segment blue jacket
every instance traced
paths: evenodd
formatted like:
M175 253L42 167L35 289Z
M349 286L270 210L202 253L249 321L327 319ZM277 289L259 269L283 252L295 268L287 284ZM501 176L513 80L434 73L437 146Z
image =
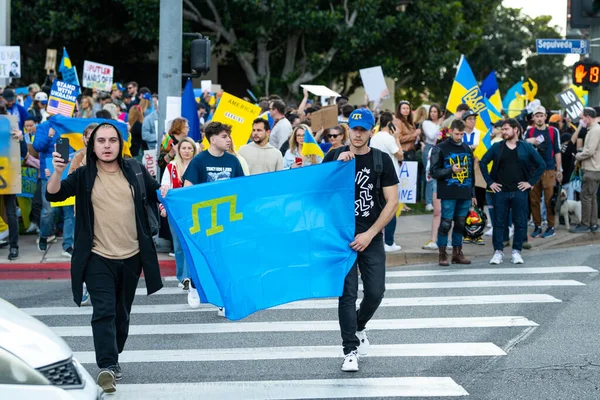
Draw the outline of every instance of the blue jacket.
M16 116L18 121L19 130L23 130L25 121L29 116L29 115L27 111L24 107L19 104L15 102L13 106L11 108L7 108L8 114Z
M55 134L52 138L48 136L50 127L52 127L48 121L38 125L33 143L33 148L39 153L40 167L40 175L42 180L47 180L45 173L46 165L46 158L51 158L54 150L54 146L59 135Z
M517 153L523 175L532 186L539 181L546 168L546 164L542 158L532 145L524 141L519 140L517 143ZM504 141L500 141L491 146L481 159L480 164L481 172L488 186L492 185L496 181L497 177L499 163L504 147ZM492 160L494 163L490 173L488 173L488 165Z

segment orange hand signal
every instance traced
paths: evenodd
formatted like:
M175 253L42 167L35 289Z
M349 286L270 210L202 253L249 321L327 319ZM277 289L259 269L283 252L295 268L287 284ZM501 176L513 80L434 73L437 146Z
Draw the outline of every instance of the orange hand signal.
M585 70L585 66L583 65L579 65L576 67L575 74L575 81L580 84L584 82L583 81L587 73Z

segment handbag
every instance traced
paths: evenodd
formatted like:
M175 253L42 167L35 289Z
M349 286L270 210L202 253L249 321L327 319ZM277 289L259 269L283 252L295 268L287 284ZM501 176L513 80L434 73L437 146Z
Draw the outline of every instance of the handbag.
M146 192L146 188L140 164L137 160L133 159L129 159L128 161L132 167L136 175L139 185L140 189L140 193L142 197L142 202L144 209L144 211L151 235L154 236L158 235L160 226L158 218L156 212L156 207L153 208L147 201Z
M581 168L576 168L573 172L571 176L570 181L571 189L572 187L575 192L581 193L582 188L583 172Z

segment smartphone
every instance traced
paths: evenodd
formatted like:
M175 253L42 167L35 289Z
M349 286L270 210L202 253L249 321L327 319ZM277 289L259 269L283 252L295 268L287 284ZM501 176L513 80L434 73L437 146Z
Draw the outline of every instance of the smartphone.
M295 157L295 164L300 165L302 165L303 162L301 157Z
M65 137L60 137L57 139L56 146L56 152L60 153L62 158L66 164L69 162L69 150L70 148L69 139Z

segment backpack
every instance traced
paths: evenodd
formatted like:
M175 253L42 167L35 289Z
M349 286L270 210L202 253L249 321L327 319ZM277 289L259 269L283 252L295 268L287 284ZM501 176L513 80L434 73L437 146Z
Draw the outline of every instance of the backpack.
M374 191L375 199L379 208L382 210L386 203L381 186L381 177L383 170L383 154L381 150L374 148L370 148L373 153L374 168L376 175ZM344 146L335 150L333 156L333 160L336 161L341 153L349 150L349 146Z
M544 156L549 147L550 148L551 154L551 158L554 158L555 154L554 146L557 136L556 131L558 130L552 126L548 126L549 140L546 134L544 134L545 141L540 146L536 146L540 155ZM535 131L535 126L531 126L527 131L526 138L533 138Z

